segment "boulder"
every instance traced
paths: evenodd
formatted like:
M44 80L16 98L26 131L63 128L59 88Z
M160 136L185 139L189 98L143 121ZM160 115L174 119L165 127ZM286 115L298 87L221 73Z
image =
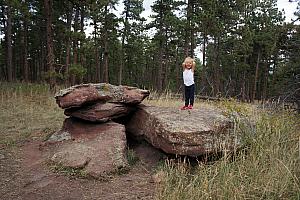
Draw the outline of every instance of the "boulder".
M120 118L121 117L126 116L132 112L136 108L124 104L106 103L99 102L99 103L94 104L89 106L73 109L75 108L67 109L64 111L65 115L74 117L93 122L106 122L112 119Z
M57 139L59 134L66 135L67 132L69 136L65 141L57 142L52 147L51 161L52 161L65 167L82 168L87 174L96 178L101 178L106 177L113 173L115 173L119 170L127 167L126 150L127 148L125 130L125 126L112 122L97 124L93 123L89 123L72 118L67 118L64 122L63 128L55 134ZM50 139L50 143L54 144L54 141Z
M173 154L193 156L198 156L226 150L231 150L238 145L238 141L232 130L233 122L223 115L221 111L217 109L205 108L189 110L179 110L172 108L147 106L139 105L137 110L126 125L126 129L133 137L145 139L155 147L160 149L167 153Z
M81 107L82 105L91 103L99 101L104 102L116 103L133 104L139 104L151 93L147 90L139 89L135 87L123 86L117 86L106 83L100 83L98 84L86 84L76 85L66 89L60 91L55 95L56 101L59 106L64 109L75 107Z

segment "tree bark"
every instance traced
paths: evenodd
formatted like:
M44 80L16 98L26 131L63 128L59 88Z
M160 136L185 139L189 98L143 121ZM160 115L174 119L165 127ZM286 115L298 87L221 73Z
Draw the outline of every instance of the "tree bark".
M269 63L266 63L265 69L264 72L263 83L262 96L262 100L265 101L267 97L268 84L269 70Z
M78 40L77 36L78 26L79 12L79 8L76 8L76 10L74 20L74 27L73 25L75 36L73 42L73 47L74 51L73 54L74 52L73 59L73 64L77 64L78 62Z
M8 5L6 10L7 14L7 28L6 35L7 43L6 41L7 49L7 80L10 82L12 82L13 78L13 74L12 57L12 22L11 9L10 5Z
M119 70L119 85L123 84L122 83L123 75L123 70L125 62L125 53L124 49L125 43L125 39L127 39L128 33L128 26L129 10L129 4L127 4L127 8L124 9L126 9L125 14L124 27L124 31L122 36L121 53L121 62Z
M195 39L195 30L193 18L194 8L194 0L189 0L190 8L190 17L189 21L190 33L190 39L191 43L190 48L190 56L193 57L194 55L194 50L196 46Z
M28 38L27 40L28 34L28 27L27 18L26 20L24 16L23 35L23 45L24 49L23 56L24 67L23 74L24 80L25 82L29 82L29 72L28 55Z
M107 19L108 11L108 5L106 5L105 8L105 23L104 27L105 25L104 36L104 82L108 83L109 82L108 75L108 33L107 29L108 23Z
M256 98L257 86L259 71L260 54L260 51L258 51L257 60L255 74L253 89L251 101L252 103Z
M164 45L163 38L163 26L164 28L163 21L163 11L164 10L160 9L159 14L160 15L159 18L160 19L159 26L159 37L160 35L159 44L159 62L157 78L157 89L160 93L162 90L162 80L163 64L164 60L163 59L163 43Z
M68 2L67 1L68 6L67 21L67 34L66 51L66 64L65 73L67 76L66 80L65 80L67 85L69 85L69 80L70 82L68 75L69 77L69 69L70 61L71 45L71 35L70 37L71 31L72 15L73 8L71 4Z
M192 8L192 0L188 0L187 7L187 22L185 28L185 38L184 51L185 57L190 56L193 56L189 54L192 52L191 51L191 45L190 47L191 37L191 24Z
M54 64L53 42L53 38L52 21L52 7L53 3L52 0L44 0L44 4L46 13L46 23L47 43L47 69L49 73L50 78L49 76L50 89L53 90L55 86L55 77L53 76L54 74L55 73L53 64Z
M123 72L125 61L125 53L124 48L125 42L125 38L127 38L128 32L128 23L129 11L129 7L126 7L128 8L124 8L126 9L125 16L124 25L124 29L123 29L124 31L122 36L121 51L121 63L119 69L119 79L118 81L120 86L122 84Z
M204 32L203 43L203 53L202 57L203 55L202 60L203 60L202 67L203 65L202 69L201 80L201 85L203 89L205 95L207 95L206 90L205 88L207 87L206 74L206 49L207 37L206 32Z

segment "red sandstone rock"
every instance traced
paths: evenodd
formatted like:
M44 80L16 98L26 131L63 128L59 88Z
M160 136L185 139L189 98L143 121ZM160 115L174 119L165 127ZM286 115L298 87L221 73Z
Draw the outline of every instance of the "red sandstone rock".
M58 163L65 167L79 168L83 168L88 175L98 178L105 177L113 173L115 173L122 168L127 167L126 152L126 143L125 126L112 122L99 124L83 122L72 118L69 118L65 120L62 130L55 134L56 135L68 133L70 137L65 140L60 142L56 142L50 137L49 141L52 145L52 149L53 153L51 159L53 162Z
M56 101L59 106L59 107L64 108L79 107L86 103L98 101L103 101L109 99L109 97L105 95L101 95L94 86L86 85L85 86L79 87L74 87L71 92L68 93L63 95L56 96ZM67 90L71 90L72 89L65 89Z
M123 86L117 86L105 83L100 83L98 84L85 84L73 86L69 88L59 91L55 96L57 103L61 108L66 109L74 107L79 107L85 104L88 104L96 102L108 102L130 104L139 104L151 93L147 90L139 89L135 87Z
M183 111L172 108L155 107L139 106L138 110L133 115L129 122L126 125L126 130L135 137L144 138L155 147L160 149L167 153L182 155L197 156L227 150L231 150L238 145L237 139L231 128L233 124L228 118L224 116L220 110L204 108Z

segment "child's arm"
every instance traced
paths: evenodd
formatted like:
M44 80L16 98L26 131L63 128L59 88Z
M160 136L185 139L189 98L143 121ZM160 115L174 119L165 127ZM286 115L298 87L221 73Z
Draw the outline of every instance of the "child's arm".
M192 71L194 73L196 66L195 60L194 62L193 60Z

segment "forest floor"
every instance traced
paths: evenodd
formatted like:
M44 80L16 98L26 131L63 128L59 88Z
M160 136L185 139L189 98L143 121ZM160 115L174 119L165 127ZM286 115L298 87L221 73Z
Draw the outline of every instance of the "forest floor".
M133 146L132 150L137 157L138 161L125 173L115 175L108 180L100 180L81 178L60 172L53 171L46 162L47 158L47 151L41 150L40 145L42 141L40 137L31 137L32 139L17 144L12 148L6 148L0 145L0 193L1 199L21 199L25 200L40 199L102 199L120 199L124 200L129 199L154 199L155 184L152 178L155 168L159 161L158 154L154 154L152 147L145 144L138 144Z

